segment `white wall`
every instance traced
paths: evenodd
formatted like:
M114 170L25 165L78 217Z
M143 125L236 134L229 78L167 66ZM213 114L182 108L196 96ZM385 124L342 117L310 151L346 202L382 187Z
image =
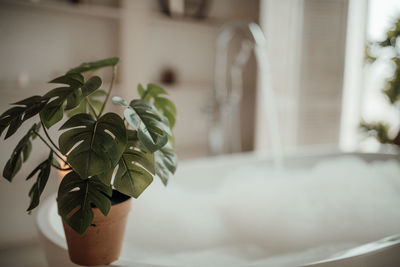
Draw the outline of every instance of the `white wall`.
M348 0L284 0L280 1L264 0L262 2L264 7L261 11L261 24L266 34L272 74L273 87L276 94L279 116L280 129L284 148L291 149L301 146L316 145L338 145L340 121L344 65L347 15Z

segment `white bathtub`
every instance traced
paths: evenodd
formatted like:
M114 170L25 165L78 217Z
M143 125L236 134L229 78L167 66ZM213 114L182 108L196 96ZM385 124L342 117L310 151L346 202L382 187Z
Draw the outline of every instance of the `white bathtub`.
M305 265L324 260L314 266L374 266L385 262L386 266L400 261L400 239L396 236L388 240L340 255L338 253L400 232L400 187L393 175L398 175L400 181L400 173L393 173L399 166L398 156L378 154L302 153L288 156L285 161L285 167L289 175L275 174L270 158L253 154L243 154L196 160L181 163L177 173L170 182L169 187L163 188L157 180L150 187L138 200L134 200L129 219L121 259L108 266L292 266ZM49 265L58 267L77 266L69 262L61 221L57 214L55 195L43 201L38 214L37 223L42 243ZM338 177L330 173L333 178L311 178L306 176L316 176L323 168L317 163L327 159L338 165ZM372 177L364 183L362 177L343 179L343 174L354 172L360 176L368 176L369 166L376 164L376 175L383 175L382 182ZM379 167L377 161L387 162L387 168ZM351 164L347 165L347 161L360 165L352 171ZM300 173L298 178L289 178L290 174ZM358 163L354 157L361 159L366 163ZM258 176L265 172L265 181ZM392 190L387 181L395 183Z

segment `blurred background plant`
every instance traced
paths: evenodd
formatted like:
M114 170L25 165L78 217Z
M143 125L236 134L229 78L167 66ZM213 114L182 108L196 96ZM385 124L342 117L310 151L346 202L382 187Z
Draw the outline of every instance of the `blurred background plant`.
M367 64L373 64L378 60L382 60L394 66L394 71L392 76L386 80L384 87L382 91L388 102L400 111L400 16L392 25L386 33L386 37L383 41L375 42L370 42L367 44L366 55L366 60ZM392 126L384 122L370 122L362 121L360 125L361 129L369 136L374 136L380 143L385 144L394 145L400 153L400 130L398 126ZM396 127L397 133L393 135L391 132L392 127Z

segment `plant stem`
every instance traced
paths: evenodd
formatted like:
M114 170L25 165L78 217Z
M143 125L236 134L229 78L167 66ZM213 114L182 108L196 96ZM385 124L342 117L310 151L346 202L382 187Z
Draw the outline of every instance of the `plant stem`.
M86 100L91 110L95 116L97 120L99 118L99 114L98 116L97 114L94 107L90 101L88 97L86 97Z
M42 120L40 119L41 124L46 136L53 146L59 151L60 151L59 147L55 144L49 135L44 124Z
M55 155L65 163L65 165L67 165L71 167L68 163L69 162L67 162L57 153L58 152L54 150L47 142L38 132L34 131L32 132L35 133L48 147Z
M117 67L116 65L114 66L113 67L112 79L110 85L110 86L105 99L103 104L99 113L99 117L101 116L105 108L107 102L111 93L113 86L115 82L117 71Z

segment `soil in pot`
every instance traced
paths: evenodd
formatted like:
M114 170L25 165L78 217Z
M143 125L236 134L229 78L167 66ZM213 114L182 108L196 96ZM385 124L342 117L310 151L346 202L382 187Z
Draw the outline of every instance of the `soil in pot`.
M114 190L111 199L112 206L108 215L104 216L97 208L93 208L94 218L92 225L88 228L84 234L80 235L73 230L70 226L63 222L64 230L65 231L69 254L71 261L77 264L87 266L106 265L118 259L121 252L126 223L131 203L131 198L119 192Z

